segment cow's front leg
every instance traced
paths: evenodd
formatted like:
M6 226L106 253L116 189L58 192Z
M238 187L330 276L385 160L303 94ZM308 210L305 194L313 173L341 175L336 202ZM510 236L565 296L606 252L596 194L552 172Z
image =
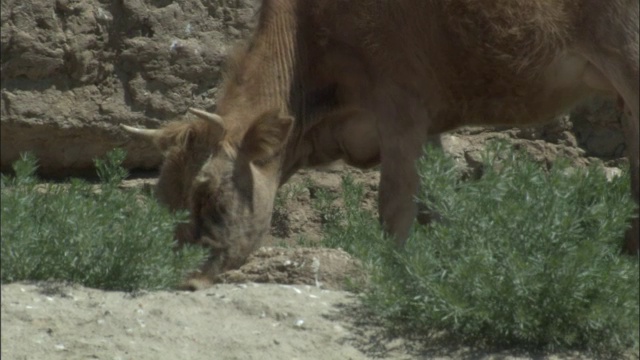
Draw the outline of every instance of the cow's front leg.
M408 153L402 150L402 144L397 144L397 148L385 147L382 153L380 186L379 187L379 216L384 229L395 241L398 246L403 246L409 235L412 225L417 214L418 207L415 198L419 183L419 178L415 165L416 155Z
M418 211L416 196L420 181L416 167L416 162L422 154L423 146L427 139L427 114L418 107L411 107L411 103L406 106L396 106L397 111L395 118L391 116L379 118L380 153L381 159L381 174L379 190L379 216L384 229L395 241L398 246L403 246L407 239Z
M423 147L428 138L428 130L432 120L426 108L424 100L416 97L417 92L402 82L403 86L399 86L395 79L380 77L372 90L372 95L365 107L369 109L376 122L379 142L381 169L379 191L379 217L384 230L391 236L399 247L404 245L409 235L414 221L418 212L416 197L420 181L416 167L416 162L422 154Z

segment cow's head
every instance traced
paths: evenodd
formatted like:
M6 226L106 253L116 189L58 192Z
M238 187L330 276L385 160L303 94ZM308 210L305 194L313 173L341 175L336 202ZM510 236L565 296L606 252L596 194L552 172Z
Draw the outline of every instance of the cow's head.
M269 229L275 195L278 188L282 155L294 119L281 116L278 110L263 113L247 126L238 126L236 121L228 123L218 115L195 109L189 109L199 119L176 121L158 130L140 129L122 125L129 132L151 139L162 152L164 159L157 188L157 197L173 211L185 209L190 211L190 223L178 228L176 234L179 244L198 243L210 247L213 256L203 270L212 277L223 270L239 267L259 243Z

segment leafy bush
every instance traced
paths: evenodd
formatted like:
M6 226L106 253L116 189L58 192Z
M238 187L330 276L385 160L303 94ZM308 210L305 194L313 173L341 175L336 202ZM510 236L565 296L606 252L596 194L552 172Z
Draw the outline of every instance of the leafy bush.
M345 174L342 178L342 197L344 209L333 205L335 199L323 189L318 189L316 209L321 215L324 224L323 245L332 248L340 248L363 259L374 259L377 250L374 244L379 243L374 239L382 239L381 229L377 220L372 217L371 213L361 207L364 195L363 187L356 183L351 176Z
M440 215L443 220L416 229L403 250L394 249L392 242L371 234L371 215L364 221L357 201L347 202L350 219L346 222L330 224L332 242L373 263L371 284L363 300L374 312L389 321L390 326L421 334L447 334L450 338L468 342L551 350L584 349L614 353L638 347L639 330L639 268L637 259L619 255L624 234L635 206L630 196L628 175L608 180L598 168L573 169L561 161L548 170L542 168L522 153L499 143L486 152L483 176L478 180L465 182L453 162L439 150L431 149L419 165L423 188L418 199ZM368 246L376 251L361 251Z
M1 279L3 283L25 280L59 280L75 282L90 287L112 290L158 289L174 286L187 272L196 268L205 257L201 249L184 249L176 252L172 251L174 226L185 219L185 214L172 215L153 200L139 191L122 191L117 186L128 174L120 165L126 155L123 150L117 150L108 154L106 159L95 161L102 183L99 187L75 178L68 184L39 184L35 178L36 162L32 156L25 156L14 164L15 178L2 177L1 258Z

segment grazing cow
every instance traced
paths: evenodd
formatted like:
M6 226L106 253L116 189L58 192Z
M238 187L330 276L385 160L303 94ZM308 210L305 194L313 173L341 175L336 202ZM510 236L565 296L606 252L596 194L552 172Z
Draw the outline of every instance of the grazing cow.
M639 0L286 0L265 0L260 11L258 26L248 44L233 57L215 113L190 109L199 119L172 123L159 130L124 128L152 139L165 155L158 188L159 197L173 209L190 209L191 223L178 230L178 241L205 244L211 248L211 258L202 270L201 278L210 280L220 271L240 266L269 229L276 190L298 169L342 159L353 166L368 167L380 163L379 212L384 228L402 246L418 210L413 199L420 181L414 165L428 136L466 125L527 125L546 121L589 96L600 94L617 97L628 114L625 131L631 170L633 196L638 200L639 188ZM634 219L626 250L636 254L638 247L638 220Z

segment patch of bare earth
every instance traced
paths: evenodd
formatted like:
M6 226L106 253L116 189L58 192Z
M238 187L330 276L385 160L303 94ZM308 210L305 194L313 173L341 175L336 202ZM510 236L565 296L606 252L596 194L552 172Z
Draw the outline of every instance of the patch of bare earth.
M2 285L1 315L2 319L2 359L28 360L133 359L150 360L199 359L279 359L349 359L353 360L376 359L491 359L509 360L532 359L596 359L579 353L550 354L533 354L499 350L493 351L481 350L458 345L449 345L423 338L395 337L386 332L375 315L364 313L355 294L340 290L327 290L311 285L259 284L220 284L199 292L160 291L135 293L109 292L72 285L49 283L14 283Z

